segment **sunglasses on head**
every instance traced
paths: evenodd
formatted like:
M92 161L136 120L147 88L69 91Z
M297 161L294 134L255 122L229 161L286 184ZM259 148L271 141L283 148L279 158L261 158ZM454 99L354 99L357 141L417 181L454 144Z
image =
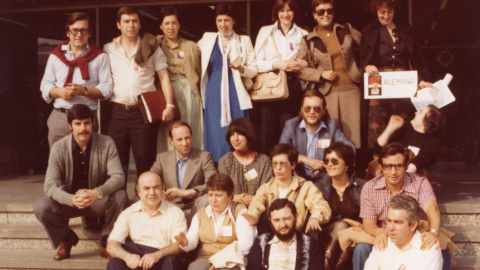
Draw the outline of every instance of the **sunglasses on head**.
M322 111L322 107L318 106L313 107L311 106L305 106L304 105L303 110L305 113L310 113L312 109L317 113L320 113Z
M328 8L330 9L320 9L315 11L315 13L319 16L323 16L326 12L327 14L328 15L334 15L334 9L332 8Z
M324 160L324 165L328 165L331 161L332 165L337 165L339 164L339 160L335 158L330 159L326 158Z

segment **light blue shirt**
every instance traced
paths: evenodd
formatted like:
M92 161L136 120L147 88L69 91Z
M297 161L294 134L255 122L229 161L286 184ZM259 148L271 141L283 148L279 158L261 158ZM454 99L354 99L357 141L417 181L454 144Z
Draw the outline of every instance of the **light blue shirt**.
M299 129L303 129L302 128L306 130L307 138L307 157L314 159L319 159L317 148L317 145L319 137L319 131L323 128L327 129L327 127L323 121L321 121L319 126L315 132L316 133L313 133L307 128L304 120L302 120L299 126ZM305 170L307 175L311 177L312 176L311 172L311 168L305 165Z
M176 152L177 170L177 177L178 187L181 188L182 188L187 162L189 158L191 151L190 152L187 156L183 161L179 158L177 153Z
M91 110L96 110L98 102L97 99L83 96L76 96L70 100L66 100L59 98L52 99L49 94L52 88L56 87L63 88L63 86L67 77L69 67L60 60L57 56L50 54L45 70L45 72L40 87L43 99L48 103L50 103L54 100L54 107L69 109L76 104L86 104ZM76 66L73 72L72 83L80 84L86 87L94 87L99 89L105 100L109 99L112 94L112 82L110 65L108 56L105 52L92 59L88 64L89 76L90 80L84 80L81 75L80 68ZM64 54L67 60L71 61L76 58L70 48L70 43L66 45L62 45L61 50ZM79 56L83 56L90 49L89 44Z

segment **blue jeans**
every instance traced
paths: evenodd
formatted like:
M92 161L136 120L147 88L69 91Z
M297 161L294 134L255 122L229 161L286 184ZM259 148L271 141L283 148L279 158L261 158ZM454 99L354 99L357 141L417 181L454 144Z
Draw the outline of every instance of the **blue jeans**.
M370 253L372 250L373 246L369 244L364 243L361 243L357 244L354 250L353 257L353 270L363 270L364 268L365 263L368 258ZM442 249L443 265L443 270L450 270L451 255L447 249L443 250Z

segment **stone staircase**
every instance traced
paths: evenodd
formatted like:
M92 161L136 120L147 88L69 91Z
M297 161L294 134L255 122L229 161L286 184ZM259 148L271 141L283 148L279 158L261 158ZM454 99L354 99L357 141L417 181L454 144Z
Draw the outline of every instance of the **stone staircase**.
M83 230L81 224L81 218L70 219L70 225L80 239L79 243L72 249L71 258L58 262L52 259L56 251L52 248L46 232L33 213L32 204L12 204L0 205L0 269L106 269L107 259L99 257L99 249L98 240L100 237L100 232Z

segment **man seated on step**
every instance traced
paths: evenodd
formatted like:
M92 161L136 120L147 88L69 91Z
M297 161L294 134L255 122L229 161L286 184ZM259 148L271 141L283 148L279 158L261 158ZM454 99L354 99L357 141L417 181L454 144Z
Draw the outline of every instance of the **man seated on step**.
M298 217L297 211L295 205L289 200L284 198L282 199L276 199L271 205L268 211L268 217L271 223L272 233L265 233L256 238L248 256L248 261L247 270L278 269L323 269L324 261L322 251L317 241L300 231L296 230L296 221Z
M393 270L404 269L408 270L412 269L425 270L441 270L443 262L441 251L437 248L426 249L422 249L422 240L421 233L417 230L420 222L420 209L418 203L414 198L404 194L400 194L393 197L388 204L387 221L388 245L384 250L374 249L370 254L365 264L365 270Z
M77 244L79 238L68 226L69 218L81 216L105 217L100 244L102 257L108 256L105 249L108 236L118 216L128 205L128 198L126 192L122 189L125 179L115 144L110 137L93 132L93 128L95 116L90 108L83 104L75 104L67 113L67 121L72 134L66 136L55 143L51 150L44 184L45 196L41 197L34 205L34 214L44 226L54 248L59 248L54 260L62 260L70 257L71 248Z
M160 176L164 183L164 195L167 200L173 202L185 212L188 222L196 214L197 210L208 205L208 200L206 194L206 179L217 173L212 156L209 152L200 150L192 147L192 141L193 135L190 127L187 123L179 121L173 124L169 131L169 142L173 145L174 150L158 154L155 162L151 168L151 171L155 172Z
M140 200L133 204L121 213L108 240L108 251L114 258L107 264L107 270L138 269L174 270L181 269L181 261L176 255L181 254L181 249L175 239L180 233L186 233L187 227L185 216L182 210L174 204L162 199L164 195L161 179L158 174L148 171L141 174L137 180L135 189Z
M387 212L388 203L394 195L404 194L412 197L417 200L422 210L422 219L427 219L429 223L429 230L422 233L420 237L422 243L420 248L423 250L438 249L440 244L439 239L439 233L441 222L440 217L440 213L434 192L428 180L413 173L407 173L406 170L408 166L408 152L400 143L392 143L385 146L381 151L379 157L379 162L382 167L383 173L365 184L362 190L360 201L360 216L363 220L363 227L366 232L375 237L374 248L383 251L388 247ZM364 269L364 265L371 251L373 246L365 243L360 243L356 245L353 256L353 270L359 270ZM449 269L451 256L447 249L442 252L444 263L444 269Z

